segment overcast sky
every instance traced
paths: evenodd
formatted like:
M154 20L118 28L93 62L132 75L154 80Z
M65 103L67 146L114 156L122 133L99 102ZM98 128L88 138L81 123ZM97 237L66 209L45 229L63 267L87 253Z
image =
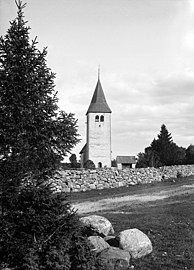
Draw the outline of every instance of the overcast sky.
M112 111L112 157L114 158L118 155L136 155L149 145L159 132L161 125L165 124L171 134L175 143L187 148L190 144L194 144L194 0L54 0L25 0L27 5L24 11L26 20L31 28L30 35L32 39L38 37L38 48L48 47L48 65L57 76L55 82L58 93L60 109L74 113L78 121L79 131L82 141L72 152L78 154L86 140L86 112L90 103L97 81L97 72L99 63L101 68L101 82L108 103ZM14 0L0 0L0 35L4 36L9 26L9 21L16 17L16 8Z

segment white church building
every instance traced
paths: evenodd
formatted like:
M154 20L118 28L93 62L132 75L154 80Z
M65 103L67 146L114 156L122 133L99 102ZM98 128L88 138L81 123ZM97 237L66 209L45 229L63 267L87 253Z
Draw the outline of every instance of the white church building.
M98 74L98 79L96 87L90 104L86 114L87 120L86 143L80 152L81 158L81 167L83 168L86 161L88 160L92 160L97 168L106 167L111 167L111 110L107 103L102 87L99 76Z

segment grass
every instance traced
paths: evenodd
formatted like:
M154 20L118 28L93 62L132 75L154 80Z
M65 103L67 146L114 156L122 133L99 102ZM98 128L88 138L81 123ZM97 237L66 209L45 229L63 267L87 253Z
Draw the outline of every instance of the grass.
M110 211L108 210L94 213L104 216L110 220L114 228L116 233L123 230L131 228L137 228L146 233L152 242L153 246L153 253L138 260L130 261L135 270L181 270L185 269L190 270L194 270L194 194L184 194L153 202L149 202L142 204L137 207L131 206L124 206ZM147 186L131 187L128 191L124 188L116 189L112 190L92 191L86 193L74 194L71 197L73 201L81 201L91 199L99 199L107 197L119 196L127 193L135 194L147 191L148 192L155 190L166 189L172 183L159 183L154 186ZM183 181L187 184L192 182L193 184L194 177L183 179L174 185L179 186Z
M194 199L194 195L181 195L173 198L174 202L168 199L158 201L155 205L148 203L136 209L127 207L128 208L122 207L121 209L117 209L116 213L110 212L99 213L107 218L111 221L116 232L118 232L130 228L137 228L146 233L152 242L153 246L153 250L152 254L141 259L132 262L136 269L147 270L170 270L187 269L194 270L194 209L193 205Z

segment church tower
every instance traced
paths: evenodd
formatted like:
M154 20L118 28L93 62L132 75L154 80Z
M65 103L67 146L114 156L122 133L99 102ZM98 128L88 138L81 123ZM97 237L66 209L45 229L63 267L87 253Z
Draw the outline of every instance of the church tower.
M82 168L84 163L88 160L92 160L96 167L111 167L111 110L108 105L104 94L100 80L99 73L98 74L98 79L96 87L90 104L86 114L87 120L87 142L86 144L80 153L81 155L81 162Z

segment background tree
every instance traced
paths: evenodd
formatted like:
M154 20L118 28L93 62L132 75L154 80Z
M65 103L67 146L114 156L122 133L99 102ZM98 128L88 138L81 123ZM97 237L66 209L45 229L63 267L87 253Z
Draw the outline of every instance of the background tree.
M78 164L76 154L72 154L69 159L71 164L71 168L78 168L79 166L79 162Z
M171 134L168 131L165 125L163 124L161 127L160 134L159 132L158 138L156 141L155 138L151 144L151 149L157 152L159 156L161 164L164 166L165 165L171 165L172 160L171 151L173 141L172 138Z
M173 142L171 134L168 131L164 123L161 127L160 134L159 132L158 138L153 140L149 147L145 148L145 152L143 153L138 154L138 159L136 167L156 167L172 165L184 164L185 160L186 153L184 148L178 146Z
M55 76L46 65L46 48L41 53L36 47L36 40L29 42L29 30L24 19L22 2L18 0L17 5L18 10L17 17L11 24L4 38L0 37L0 189L1 198L0 207L1 211L0 224L0 268L7 266L15 269L26 270L45 270L94 269L94 260L86 239L82 234L77 214L71 208L64 194L54 194L49 183L51 178L56 171L64 155L70 152L73 146L78 142L77 123L73 115L58 110L56 92L54 88L54 80Z
M152 147L149 147L145 148L145 153L140 153L138 154L138 158L136 166L136 168L154 167L160 167L161 165L160 159L158 153L155 151L150 148Z
M191 146L190 144L186 150L186 163L189 164L194 164L194 145L191 144Z
M181 165L185 164L186 156L186 149L184 147L180 147L174 143L173 143L171 147L171 165Z
M136 168L144 168L148 167L147 161L145 157L145 153L141 152L137 154L137 159Z

